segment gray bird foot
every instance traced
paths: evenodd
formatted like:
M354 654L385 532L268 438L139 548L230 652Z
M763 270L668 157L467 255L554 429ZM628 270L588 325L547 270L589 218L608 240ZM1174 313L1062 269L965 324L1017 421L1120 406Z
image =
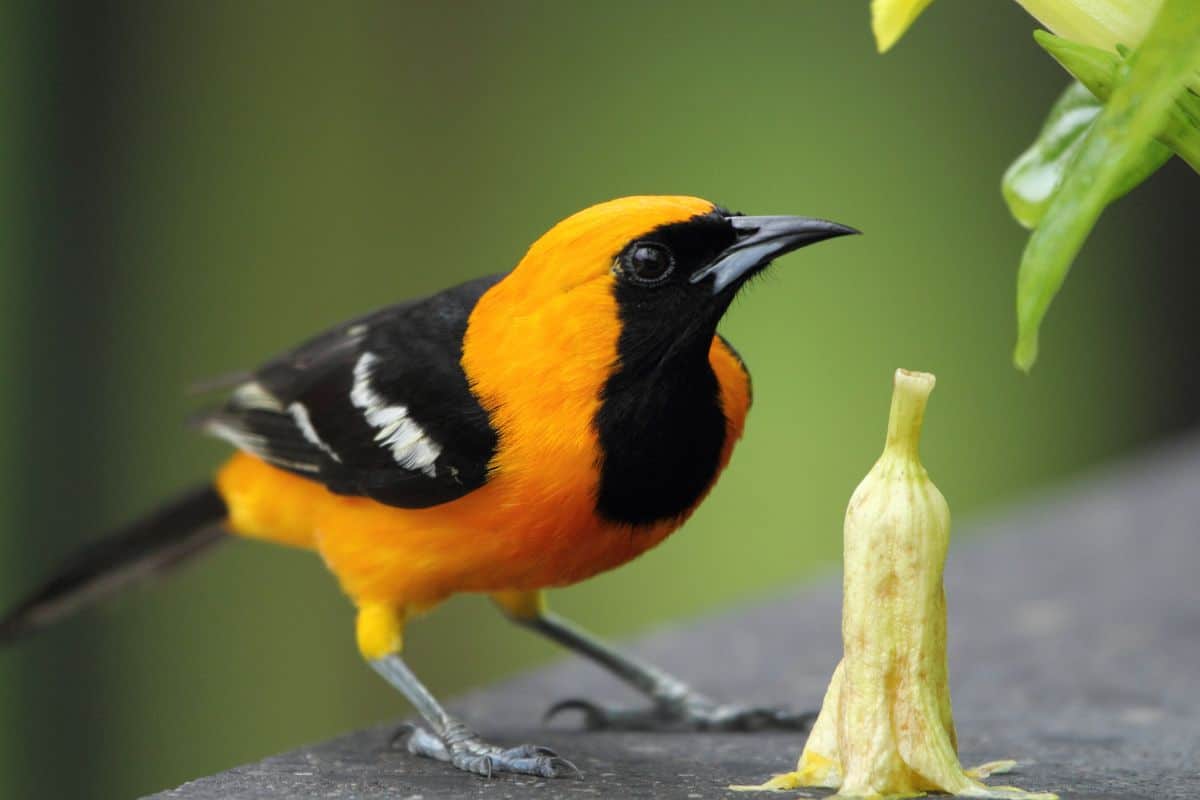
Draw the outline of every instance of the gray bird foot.
M784 730L807 731L816 719L816 712L797 713L786 709L719 704L699 694L689 692L681 696L658 698L651 706L644 708L606 708L583 699L573 698L556 703L545 713L544 722L563 712L576 711L581 712L584 728L589 730L664 731L678 730L743 732L767 730Z
M582 777L580 771L569 761L560 757L550 748L526 744L506 749L486 742L462 725L452 726L442 737L415 725L407 724L399 729L392 740L393 747L401 744L412 754L448 763L461 770L489 778L498 773L515 773L549 778L566 777Z

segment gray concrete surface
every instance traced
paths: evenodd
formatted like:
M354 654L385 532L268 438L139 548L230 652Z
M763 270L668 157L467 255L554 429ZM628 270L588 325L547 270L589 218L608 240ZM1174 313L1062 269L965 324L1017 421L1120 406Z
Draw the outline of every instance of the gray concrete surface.
M1039 498L956 535L947 570L952 693L964 764L1012 757L1022 762L1017 773L997 782L1056 792L1065 798L1190 800L1200 794L1200 440L1195 437ZM759 781L793 764L804 737L784 734L641 734L577 732L565 718L548 729L539 723L541 713L553 699L579 695L616 703L636 700L594 667L572 659L459 699L452 707L485 734L507 743L532 742L552 746L583 769L585 779L548 781L520 777L476 778L388 748L391 726L367 730L192 782L154 796L159 800L304 798L440 800L458 798L680 798L769 797L728 793L727 784ZM827 582L680 628L663 630L630 645L632 649L720 698L817 708L839 653L840 586Z

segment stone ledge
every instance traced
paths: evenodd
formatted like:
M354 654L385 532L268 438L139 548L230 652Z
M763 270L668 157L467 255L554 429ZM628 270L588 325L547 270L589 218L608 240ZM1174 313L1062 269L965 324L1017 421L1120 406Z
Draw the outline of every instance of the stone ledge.
M1200 794L1200 440L1191 438L957 534L947 569L952 690L964 764L1014 757L1022 764L1008 782L1033 790L1053 790L1065 798L1191 800ZM507 776L485 781L387 748L392 726L365 730L198 780L153 796L157 800L288 798L450 800L456 798L699 798L752 797L726 791L728 783L757 782L793 764L803 737L779 734L730 735L589 733L539 727L540 715L552 700L571 695L622 703L636 700L597 669L574 659L465 696L450 706L484 734L507 743L530 742L552 746L583 769L586 779L549 781ZM840 587L829 579L812 588L683 627L664 630L632 644L631 649L722 699L816 707L839 655Z

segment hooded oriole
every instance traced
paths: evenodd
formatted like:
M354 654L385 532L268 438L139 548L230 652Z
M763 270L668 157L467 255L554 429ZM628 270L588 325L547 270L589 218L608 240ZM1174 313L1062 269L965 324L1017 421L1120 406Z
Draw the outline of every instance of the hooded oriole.
M712 487L740 436L751 397L750 374L716 327L738 289L775 258L807 244L856 231L834 223L799 217L737 215L696 197L646 196L604 202L564 219L539 239L510 273L473 280L429 297L381 310L326 332L237 380L225 404L198 417L198 426L239 448L210 486L199 488L79 555L0 623L3 639L41 626L139 576L157 572L231 533L317 551L357 607L357 642L364 659L411 701L430 726L409 731L407 749L482 774L505 771L551 776L574 772L570 763L539 746L503 748L484 742L445 711L404 664L401 654L405 617L461 592L489 593L511 618L600 663L654 701L647 711L609 711L575 699L555 707L581 709L592 726L639 727L670 725L728 729L804 725L807 715L717 704L663 673L606 648L546 610L542 590L576 582L624 563L662 541L685 521Z

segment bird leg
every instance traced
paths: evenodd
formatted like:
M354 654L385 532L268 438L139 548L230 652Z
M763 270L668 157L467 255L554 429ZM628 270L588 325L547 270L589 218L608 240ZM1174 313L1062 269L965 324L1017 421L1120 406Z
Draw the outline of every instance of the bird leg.
M770 729L808 730L816 713L798 713L783 709L722 704L692 689L681 681L651 665L620 653L546 609L540 592L505 592L493 594L493 598L515 622L538 633L591 660L651 700L651 706L644 708L605 708L585 699L571 698L554 704L547 712L546 720L564 711L580 711L587 729L651 730L749 731Z
M579 769L549 748L531 745L504 748L485 741L464 724L449 714L409 668L399 654L402 617L393 609L377 606L363 606L359 611L358 634L360 649L371 667L409 700L429 726L429 730L412 724L403 725L393 742L402 741L409 753L449 763L458 769L488 777L503 772L549 777L579 776Z

